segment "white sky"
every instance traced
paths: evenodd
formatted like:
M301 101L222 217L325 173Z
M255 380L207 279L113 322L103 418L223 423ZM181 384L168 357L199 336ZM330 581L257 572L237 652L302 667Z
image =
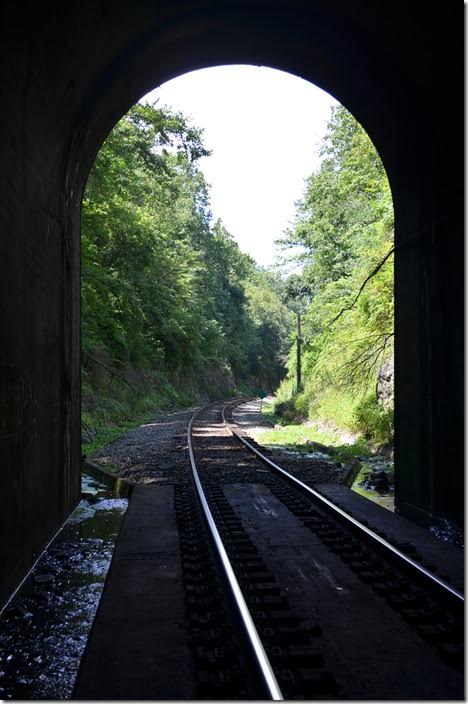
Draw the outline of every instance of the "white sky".
M275 256L274 240L280 237L294 216L294 204L303 194L304 179L319 166L318 147L331 113L331 106L338 103L330 95L306 81L284 72L264 67L244 66L220 66L185 74L162 85L142 99L152 101L159 97L159 106L167 105L192 117L193 124L204 129L204 141L212 156L201 159L199 163L211 188L211 206L214 219L220 218L243 250L247 252L260 264L266 266L272 264Z

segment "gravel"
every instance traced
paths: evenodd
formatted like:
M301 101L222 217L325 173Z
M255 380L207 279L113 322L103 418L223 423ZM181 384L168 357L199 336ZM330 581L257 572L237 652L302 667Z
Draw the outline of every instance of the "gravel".
M120 477L139 483L153 483L167 484L173 482L174 471L179 464L186 463L186 433L188 421L197 408L196 406L176 412L168 413L133 430L104 447L92 457L93 462L116 469ZM269 446L265 451L272 459L307 483L328 482L344 483L348 470L343 466L337 466L336 461L319 452L301 453ZM259 412L259 401L250 401L234 409L233 419L253 437L260 431L272 426Z
M108 465L118 470L118 475L138 483L173 483L174 470L178 464L186 462L185 450L186 446L186 433L188 421L198 407L192 407L181 411L168 413L138 427L104 447L92 457L92 461L104 467Z
M344 483L348 474L349 468L339 463L324 453L316 451L304 453L270 445L264 446L264 454L301 480L309 484L319 483ZM272 427L270 422L259 413L260 401L252 400L236 407L233 411L233 420L256 440L257 436L261 431Z

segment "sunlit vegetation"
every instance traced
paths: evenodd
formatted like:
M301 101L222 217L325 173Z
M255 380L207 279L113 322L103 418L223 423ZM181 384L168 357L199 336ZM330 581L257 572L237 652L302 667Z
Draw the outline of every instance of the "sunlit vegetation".
M285 375L284 363L293 317L283 302L283 282L279 276L259 268L249 256L243 253L220 221L212 224L208 188L197 162L208 153L203 143L203 132L192 125L182 114L137 104L115 127L100 150L89 178L82 206L82 351L83 439L94 447L157 410L186 405L199 394L213 399L260 386L273 390Z
M340 446L340 427L375 442L386 442L393 436L392 404L383 407L377 395L378 370L393 354L393 213L391 193L383 165L367 134L343 107L335 107L321 148L321 168L309 177L293 223L281 242L287 255L300 261L302 271L286 278L257 266L251 257L241 251L221 221L211 222L209 189L197 162L209 153L203 144L203 131L193 126L182 114L146 105L136 105L115 127L100 150L89 178L82 209L82 344L83 440L94 448L157 412L189 404L194 399L224 397L241 392L248 394L260 387L276 392L275 414L285 426L280 443L300 445L302 439ZM302 386L297 389L295 319L298 312L302 315ZM355 452L366 450L359 440Z
M299 247L300 253L293 256L303 264L302 273L291 276L287 282L289 304L302 314L303 359L302 388L298 389L296 383L296 345L291 346L288 364L288 375L278 389L276 411L287 419L323 419L382 442L391 439L393 431L393 414L390 402L385 409L378 399L377 386L379 369L393 354L393 210L390 188L382 162L367 134L342 106L334 109L321 150L322 162L319 170L308 178L304 195L297 205L296 220L282 241L286 250Z
M352 436L344 436L338 427L331 424L327 425L319 421L298 422L294 420L288 420L284 415L280 415L275 412L275 407L279 404L269 401L263 404L262 415L273 427L262 430L256 429L255 438L262 444L272 446L285 447L300 452L310 452L314 443L318 443L327 448L335 459L347 458L357 455L371 455L371 449L363 436L359 434Z

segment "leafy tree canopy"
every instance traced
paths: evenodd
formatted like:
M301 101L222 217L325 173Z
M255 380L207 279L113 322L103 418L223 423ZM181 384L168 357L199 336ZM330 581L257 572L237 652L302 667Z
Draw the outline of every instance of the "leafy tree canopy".
M196 128L180 113L145 105L135 105L109 135L98 155L89 178L82 209L82 345L85 353L103 355L113 367L164 371L174 383L188 381L195 387L210 387L210 377L223 378L233 375L238 383L252 379L272 389L284 375L285 340L289 334L288 312L281 303L282 285L280 280L259 269L251 258L242 252L221 222L211 223L209 191L197 161L209 153L204 145L202 130Z
M305 315L303 324L305 388L298 405L310 415L316 413L324 394L345 391L357 402L363 395L375 392L378 371L383 362L393 354L393 258L390 253L393 247L393 210L390 189L384 168L377 152L364 130L346 109L341 106L334 109L321 150L322 161L319 170L307 179L304 196L298 204L294 225L285 233L282 243L285 249L300 246L301 253L295 256L303 263L302 273L286 281L286 291L290 300L301 306ZM295 350L291 348L288 381L284 382L280 395L289 396L294 392Z

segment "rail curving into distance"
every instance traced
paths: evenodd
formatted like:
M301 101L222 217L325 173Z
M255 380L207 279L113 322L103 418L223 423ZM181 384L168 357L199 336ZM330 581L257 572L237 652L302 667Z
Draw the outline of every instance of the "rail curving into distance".
M223 422L235 439L241 443L264 463L289 482L304 492L335 518L359 535L393 562L397 562L404 569L422 582L433 592L457 609L464 607L464 595L447 582L431 572L390 543L344 511L322 495L306 484L292 475L258 450L240 433L234 428L232 423L226 419L225 409L230 410L249 399L232 401L224 406L222 412Z
M208 409L208 405L197 411L190 420L188 428L188 449L191 467L195 485L202 509L204 517L221 565L233 596L237 611L250 645L257 668L270 698L274 701L283 701L284 698L255 626L236 577L207 501L202 486L197 469L193 450L192 433L194 424L199 415Z

